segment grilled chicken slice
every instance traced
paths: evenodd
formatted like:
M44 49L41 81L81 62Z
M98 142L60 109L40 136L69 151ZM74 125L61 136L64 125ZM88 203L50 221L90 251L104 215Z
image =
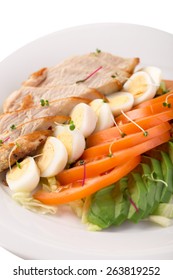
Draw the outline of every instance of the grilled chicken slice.
M104 98L104 96L96 90L87 88L85 85L81 84L80 85L75 83L74 85L61 85L53 87L22 87L18 90L13 92L6 100L3 107L4 108L4 112L11 112L31 107L35 105L39 105L41 99L47 100L50 102L61 98L70 97L74 97L87 98L91 100L99 98Z
M30 134L25 135L18 138L15 141L8 144L4 144L0 146L0 172L4 171L5 170L14 164L20 159L22 159L29 155L33 155L40 146L46 141L47 137L51 135L53 131L47 130L45 131L37 131Z
M23 86L31 86L35 87L37 86L46 79L47 75L47 68L43 68L41 69L36 72L32 73L28 79L28 81L27 79L24 83L23 81Z
M96 96L95 98L96 90L103 94L110 94L120 90L127 79L129 78L135 67L139 62L138 58L129 59L118 57L108 53L101 52L99 53L92 53L70 58L52 68L44 68L34 73L23 83L23 87L11 94L4 104L4 112L10 112L15 110L24 108L29 105L31 106L36 103L42 98L51 101L60 98L72 96L85 97L92 99L99 98ZM92 76L82 83L75 83L89 76L90 75ZM91 75L97 68L103 67L93 75ZM38 86L41 89L37 89Z
M118 72L117 78L121 83L125 82L123 78L132 74L136 66L139 62L139 58L124 58L112 55L112 54L101 52L99 53L92 53L79 56L75 56L67 59L61 63L54 67L48 69L47 73L47 77L39 86L51 85L56 84L61 80L59 76L64 79L67 85L68 81L69 73L76 72L71 81L75 82L81 79L81 75L84 78L102 65L102 72L105 75L105 73L109 73L109 76L113 75ZM88 79L88 83L87 86L91 88L90 83L91 80L96 79L98 75L93 75L92 79ZM101 72L100 70L97 74Z
M59 124L63 124L67 123L70 119L70 117L64 116L50 116L46 117L35 119L32 120L21 124L15 127L17 128L11 131L8 130L0 135L0 139L6 144L14 141L21 136L24 135L35 132L36 131L47 130L51 130L56 126Z
M37 105L39 106L34 106L28 109L20 110L9 113L5 113L1 115L0 116L0 134L5 133L3 132L7 130L11 131L11 128L14 132L15 127L19 125L30 121L36 119L49 116L58 116L56 115L62 116L60 115L68 116L73 108L73 107L82 102L88 104L91 100L77 97L71 97L69 98L64 98L53 101L49 103L49 106L45 106Z

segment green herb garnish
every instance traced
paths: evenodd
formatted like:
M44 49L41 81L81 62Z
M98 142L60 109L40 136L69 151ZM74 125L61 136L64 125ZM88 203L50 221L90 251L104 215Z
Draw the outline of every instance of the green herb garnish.
M71 120L69 124L70 131L71 129L72 131L75 129L75 125L73 121Z
M15 142L15 144L17 147L21 147L20 146L18 142Z
M14 125L11 125L10 129L13 130L17 129L16 128L16 125L12 124Z
M21 169L21 164L17 161L16 160L16 164L19 169Z
M1 138L0 140L0 145L4 144L3 143L3 140Z
M97 48L96 51L97 54L101 53L101 50Z
M41 99L40 102L41 106L49 106L49 101L47 100Z

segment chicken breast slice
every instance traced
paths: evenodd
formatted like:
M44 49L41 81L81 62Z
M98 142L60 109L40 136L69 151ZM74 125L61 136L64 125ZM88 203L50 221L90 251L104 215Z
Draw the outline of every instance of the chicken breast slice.
M5 113L1 115L0 116L0 134L1 134L8 130L9 131L14 130L17 126L35 119L41 118L49 116L69 116L73 108L78 104L83 102L84 103L88 104L91 100L87 99L76 97L71 97L67 98L64 98L53 101L49 103L49 106L43 106L39 105L31 107L32 108L20 110L9 113Z
M51 130L56 126L59 124L64 124L69 122L70 118L71 117L63 116L47 116L49 117L44 117L32 120L21 124L15 127L17 128L11 131L8 130L1 134L0 133L0 138L2 142L2 144L4 140L5 145L6 144L14 141L21 136L24 135L35 132L36 131L47 130Z
M6 144L1 145L0 148L0 172L4 171L5 170L14 164L19 160L25 158L26 156L35 154L36 150L46 141L47 137L51 135L53 131L47 130L45 131L37 131L27 135L22 136L18 138L13 142Z
M40 105L40 100L42 99L47 100L50 102L59 99L63 98L74 97L87 98L91 100L99 98L104 98L104 96L96 90L87 88L87 86L82 84L76 84L72 85L62 85L46 87L22 87L18 90L13 92L5 101L3 107L4 113L9 112L11 112L31 107L35 105Z

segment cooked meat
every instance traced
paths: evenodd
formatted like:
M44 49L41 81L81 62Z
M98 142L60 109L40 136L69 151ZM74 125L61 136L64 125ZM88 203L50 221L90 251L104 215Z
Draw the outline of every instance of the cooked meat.
M76 84L72 85L61 85L53 87L23 87L18 90L13 92L6 100L4 104L4 112L11 112L31 107L35 105L39 105L41 99L48 100L49 102L62 98L75 96L83 98L87 98L91 100L98 98L104 98L104 96L96 90L87 88L85 85L81 84Z
M41 69L36 72L32 73L28 79L28 81L27 79L24 83L23 81L23 86L32 86L36 87L37 86L46 79L47 75L47 68L43 68Z
M118 72L117 80L121 79L122 83L125 78L130 75L133 71L136 66L139 62L139 58L124 58L112 55L112 54L101 52L99 53L92 53L74 57L66 59L65 61L58 65L49 69L47 73L47 78L39 86L44 86L48 84L54 85L58 83L60 79L59 78L59 73L61 78L63 77L67 77L66 84L68 83L69 72L74 72L75 70L75 75L73 75L73 79L71 81L75 82L79 80L84 79L87 75L91 73L99 67L103 66L102 73L105 74L106 71L111 76ZM88 79L87 87L93 87L90 84L91 79ZM92 79L96 78L97 75L94 75ZM100 71L97 74L102 72Z
M59 98L73 96L85 97L89 98L90 94L92 95L91 99L96 98L93 88L103 94L109 94L120 90L125 82L133 71L135 67L139 62L139 58L126 59L112 55L112 54L101 52L99 53L92 53L80 56L76 56L68 59L54 67L46 69L45 68L31 75L28 80L23 83L24 87L13 93L9 97L4 104L4 112L10 112L18 108L20 109L26 107L28 100L31 106L41 98L54 100ZM84 82L76 84L77 81L83 80L100 67L103 67ZM25 86L33 86L28 88Z
M45 117L36 119L32 119L32 120L21 124L17 126L16 125L16 129L11 131L8 130L3 133L0 136L0 138L3 142L5 139L5 144L15 141L15 139L19 138L20 136L35 132L36 131L46 130L50 130L54 128L57 124L61 124L66 123L70 120L70 117L62 116L47 116L49 117Z
M16 161L34 153L39 146L46 140L47 136L51 135L52 131L47 129L54 127L56 122L61 123L68 120L68 117L73 107L82 102L87 104L92 100L98 98L106 98L105 95L121 90L122 86L132 73L135 67L139 62L139 58L124 58L115 56L111 54L97 51L97 52L70 58L55 66L50 68L43 68L33 74L23 83L21 88L11 94L4 104L4 114L0 115L0 138L2 143L0 147L0 172L8 168L9 162L12 166ZM48 101L44 104L40 104L40 99Z
M16 126L12 128L14 128L19 125L32 120L48 116L59 116L63 115L68 116L73 108L73 107L82 102L85 103L89 103L90 101L91 100L77 97L70 97L68 98L64 98L53 101L49 103L49 106L42 106L40 105L34 106L28 109L20 110L9 113L5 113L1 115L0 116L0 134L5 133L3 132L7 130L11 131L11 126L14 125Z
M20 137L15 140L15 141L8 144L4 144L0 146L0 172L1 172L9 167L9 163L11 167L15 163L20 159L22 159L29 155L33 155L40 146L41 145L46 141L47 137L51 135L53 131L47 130L45 131L39 131L26 135Z

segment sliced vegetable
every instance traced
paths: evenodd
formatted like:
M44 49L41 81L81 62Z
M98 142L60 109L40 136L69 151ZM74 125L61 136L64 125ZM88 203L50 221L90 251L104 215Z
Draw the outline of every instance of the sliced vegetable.
M132 134L125 136L127 137L117 139L117 140L111 142L107 142L102 144L91 147L85 150L82 156L82 159L89 159L103 155L108 155L108 154L116 152L116 151L128 148L143 142L147 141L152 138L158 136L163 133L171 129L170 123L166 122L148 129L147 132L148 132L148 136L144 138L143 132L139 132Z
M158 207L154 212L153 215L157 215L162 216L168 218L173 218L173 204L171 203L160 203Z
M134 107L137 108L135 109L140 108L153 105L154 104L160 102L164 102L166 97L171 94L173 89L169 92L167 92L167 93L160 96L156 97L152 99L141 103Z
M172 109L172 108L163 105L163 102L157 102L159 103L155 103L148 106L136 109L126 112L126 114L130 119L135 120L142 118L144 118L150 116L154 114L159 114L161 112L168 111ZM130 121L122 114L116 118L116 122L122 124L127 123ZM173 102L173 96L171 96L169 102Z
M41 214L56 214L57 211L57 207L53 206L46 205L37 200L33 198L31 194L26 192L27 193L21 192L17 192L12 195L12 198L19 204L25 208L31 211Z
M104 142L110 141L114 141L117 138L121 137L119 131L117 127L113 127L106 130L101 131L93 134L87 138L87 147L95 146ZM146 130L154 126L170 120L173 119L173 110L167 110L169 111L162 112L158 114L152 115L135 121L140 126L145 130ZM119 125L119 127L126 135L133 134L133 133L140 132L140 130L137 126L132 123L128 123L123 125Z
M169 140L170 136L169 132L165 132L165 133L159 136L160 137L155 137L149 140L135 146L122 150L116 152L112 154L112 157L105 157L99 160L92 161L86 164L85 168L85 174L86 178L94 177L107 171L121 164L126 161L143 153ZM70 183L78 180L82 180L83 178L84 170L82 165L65 170L57 175L57 179L59 180L62 185Z
M140 161L140 157L135 157L127 161L123 164L115 168L107 174L100 176L96 176L95 178L87 179L84 186L79 185L77 182L63 187L60 192L51 192L51 193L43 191L39 191L34 194L33 197L44 203L48 205L54 205L67 203L71 201L72 201L86 197L107 186L114 183L126 175L138 165Z

